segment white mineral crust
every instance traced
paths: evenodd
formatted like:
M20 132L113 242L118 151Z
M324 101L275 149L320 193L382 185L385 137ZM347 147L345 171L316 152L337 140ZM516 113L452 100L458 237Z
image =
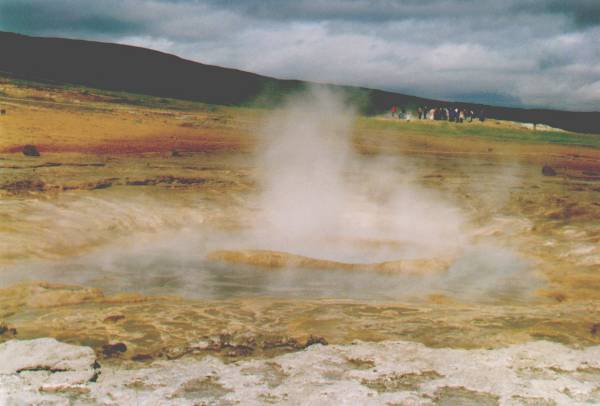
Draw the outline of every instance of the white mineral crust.
M437 403L454 403L514 405L543 404L571 405L598 404L600 400L600 346L583 349L573 349L560 344L540 341L491 350L436 349L410 342L354 343L350 345L312 346L305 350L266 359L249 359L226 363L212 356L155 362L139 368L101 367L98 380L92 383L94 354L90 348L62 344L50 338L27 341L10 341L0 345L0 405L38 404L161 405L228 405L232 404L253 405L273 404L290 405L433 405Z

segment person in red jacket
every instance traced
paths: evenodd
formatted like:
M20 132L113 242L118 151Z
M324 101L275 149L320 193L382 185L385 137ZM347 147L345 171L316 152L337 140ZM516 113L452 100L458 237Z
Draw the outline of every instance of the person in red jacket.
M391 108L391 116L394 117L396 116L397 112L397 106L393 105Z

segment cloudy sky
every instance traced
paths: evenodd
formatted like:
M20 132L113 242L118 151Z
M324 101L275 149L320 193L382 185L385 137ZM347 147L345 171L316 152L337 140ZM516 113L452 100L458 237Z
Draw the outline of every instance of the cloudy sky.
M600 0L257 0L0 0L0 30L43 36L56 36L99 40L149 47L201 62L237 68L277 77L366 86L430 97L508 105L600 111Z

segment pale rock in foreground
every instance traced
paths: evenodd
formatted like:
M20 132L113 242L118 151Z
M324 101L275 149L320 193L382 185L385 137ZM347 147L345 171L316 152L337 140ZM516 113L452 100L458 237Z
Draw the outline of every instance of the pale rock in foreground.
M80 372L93 373L92 367L96 360L96 356L91 348L87 347L72 345L60 342L52 338L43 338L32 340L11 340L0 345L0 374L12 374L28 370L46 370L50 372Z
M574 349L558 344L541 341L490 350L435 349L411 342L355 343L351 345L315 345L304 350L267 359L249 359L226 363L212 356L155 362L141 368L103 367L97 382L71 380L68 372L55 372L57 390L50 394L47 386L40 386L16 371L20 365L60 365L73 371L93 371L89 364L94 359L90 348L69 346L47 339L20 343L15 341L0 346L0 357L7 357L8 349L16 354L26 349L30 354L22 354L25 358L11 357L12 367L4 367L0 380L0 404L84 404L117 405L139 404L148 405L260 405L267 404L290 405L387 405L391 404L416 405L455 404L500 405L573 405L596 404L600 401L600 346L583 349Z
M97 371L95 370L96 358L94 351L90 348L63 343L51 338L42 338L33 340L11 340L0 345L0 405L11 405L44 403L48 404L59 404L68 403L68 399L58 396L44 394L66 392L74 393L89 392L85 385L96 377Z

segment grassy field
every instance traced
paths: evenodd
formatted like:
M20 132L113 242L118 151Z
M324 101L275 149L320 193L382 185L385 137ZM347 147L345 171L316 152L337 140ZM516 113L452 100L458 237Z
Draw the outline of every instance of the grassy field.
M421 121L415 119L409 122L392 120L378 120L371 118L364 118L364 124L367 128L376 130L383 129L407 132L414 134L447 137L474 137L497 141L529 143L551 143L575 146L582 146L600 148L600 135L575 133L564 131L530 130L516 123L499 121L490 118L485 122L460 123Z

